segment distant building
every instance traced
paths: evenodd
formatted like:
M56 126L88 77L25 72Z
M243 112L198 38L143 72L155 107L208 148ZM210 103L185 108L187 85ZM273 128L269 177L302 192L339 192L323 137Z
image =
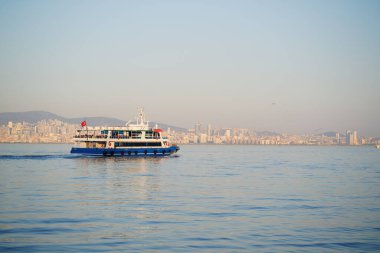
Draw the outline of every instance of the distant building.
M347 130L346 133L346 145L352 145L352 135L350 130Z
M213 135L211 133L212 130L211 129L211 124L208 124L207 131L207 135L209 136Z
M357 131L353 131L353 133L351 130L347 130L346 135L346 145L358 145L359 141L358 143L358 138Z
M201 134L199 139L199 143L203 144L206 143L207 143L207 135L205 134Z
M340 135L337 131L336 136L336 142L339 146L341 144Z
M207 140L208 142L212 142L212 138L213 134L212 131L211 124L208 124L207 131Z
M358 145L359 144L358 139L357 131L354 131L353 134L353 145Z
M13 122L11 121L9 121L8 124L8 135L12 135Z
M201 122L200 124L199 122L195 124L195 135L200 135L202 132L202 127Z

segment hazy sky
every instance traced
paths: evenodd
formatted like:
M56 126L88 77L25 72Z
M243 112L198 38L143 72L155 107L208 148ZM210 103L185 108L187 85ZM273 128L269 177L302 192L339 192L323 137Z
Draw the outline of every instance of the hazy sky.
M127 120L135 116L137 106L143 106L150 120L191 128L196 121L223 127L236 127L294 133L314 133L319 131L355 129L361 134L380 136L380 1L319 0L315 1L164 1L0 1L0 112L15 111L44 110L68 117L93 116L110 116Z

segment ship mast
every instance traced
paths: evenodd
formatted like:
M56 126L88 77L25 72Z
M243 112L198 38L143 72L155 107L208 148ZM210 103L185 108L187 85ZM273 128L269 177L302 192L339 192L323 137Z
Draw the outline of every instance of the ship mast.
M129 120L126 124L126 125L128 128L136 130L148 130L149 126L149 121L145 121L145 116L144 111L142 107L139 107L138 110L137 117L136 115L136 120L135 124L131 123L130 122Z
M139 106L138 111L137 117L136 122L137 120L136 124L139 125L145 125L145 117L144 110L141 106L140 108Z

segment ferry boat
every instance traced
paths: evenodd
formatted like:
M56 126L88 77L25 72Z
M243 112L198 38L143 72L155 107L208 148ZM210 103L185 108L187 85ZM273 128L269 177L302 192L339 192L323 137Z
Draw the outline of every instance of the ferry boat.
M85 121L82 122L82 128L77 130L74 138L75 144L70 153L76 154L80 154L88 156L164 156L169 156L175 153L179 150L178 146L170 142L167 137L162 136L162 130L156 127L154 128L149 127L149 122L145 121L145 117L143 109L139 109L136 121L136 123L130 123L130 120L125 126L117 127L88 127Z

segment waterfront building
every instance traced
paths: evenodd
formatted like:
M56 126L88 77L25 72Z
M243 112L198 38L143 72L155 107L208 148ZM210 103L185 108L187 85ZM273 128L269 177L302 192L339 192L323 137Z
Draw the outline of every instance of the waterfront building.
M341 144L340 135L337 131L336 136L336 142L339 146Z
M226 129L225 132L225 136L226 138L230 138L231 136L231 129Z
M202 124L198 122L198 123L195 124L195 135L200 135L202 132Z
M352 139L351 135L351 131L349 130L348 130L346 132L346 145L351 145L352 144L351 137Z
M200 134L199 143L203 144L207 143L207 134L202 134L204 133Z
M359 144L358 139L357 131L355 130L353 133L353 145L358 145Z
M357 145L359 144L358 139L358 135L356 129L355 131L347 130L346 135L346 145Z

